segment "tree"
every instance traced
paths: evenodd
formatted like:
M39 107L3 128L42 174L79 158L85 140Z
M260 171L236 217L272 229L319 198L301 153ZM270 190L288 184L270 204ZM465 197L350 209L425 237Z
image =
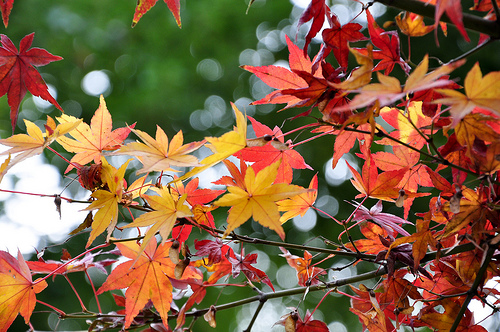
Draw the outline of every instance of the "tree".
M234 129L199 140L185 140L182 129L169 137L159 124L153 136L134 124L115 128L103 95L90 122L64 113L36 68L63 59L41 48L31 47L36 35L30 33L20 40L19 48L7 35L1 35L0 92L7 96L13 133L16 129L20 104L27 92L46 100L63 113L54 118L49 116L40 127L25 118L26 133L16 133L0 141L8 149L1 153L7 157L0 167L1 177L29 157L48 152L66 161L64 173L73 172L90 199L77 202L64 194L51 195L59 212L64 201L82 204L87 216L73 233L86 239L74 257L60 244L60 260L49 260L41 250L35 259L26 261L23 255L0 251L0 331L7 331L19 314L32 329L31 313L48 309L60 319L89 320L89 330L143 328L151 332L190 329L201 316L214 328L225 310L253 302L258 304L245 331L250 331L269 300L291 296L291 306L276 323L289 331L329 331L326 322L312 317L318 308L325 307L331 293L350 298L350 310L369 331L392 331L401 326L426 327L441 331L486 331L475 321L469 306L474 298L496 311L499 291L491 285L498 274L499 147L500 71L485 73L479 62L465 63L475 52L484 52L500 35L498 2L475 1L470 13L464 13L460 1L376 1L406 11L395 16L395 23L381 27L371 13L372 1L360 7L358 15L366 18L367 30L353 21L343 24L324 0L313 0L299 18L299 27L309 22L303 48L288 37L289 69L275 65L242 67L274 90L252 105L285 104L284 113L302 107L284 125L289 131L267 126L233 105ZM292 241L285 230L288 220L314 209L319 190L318 177L296 148L325 136L333 138L333 167L345 162L353 176L351 182L359 195L343 198L350 201L350 214L344 218L326 216L343 230L333 236L316 234L323 244L317 246ZM432 48L416 63L410 47L413 39L433 32L437 44L439 28L446 32L450 22L465 41L477 40L477 45L466 52L457 51L447 63L436 58ZM264 251L281 252L281 261L296 271L298 287L276 287L274 277L256 266L260 254L248 252L253 245ZM80 312L71 312L40 299L46 291L62 282L61 275L69 283L79 303ZM82 284L73 285L68 276L72 273L87 275L97 308L90 311L80 295ZM213 183L222 189L198 188L208 169L223 166L228 172ZM294 185L294 169L311 169L309 186ZM156 1L138 1L133 26L155 5ZM239 299L226 302L207 294L235 288ZM331 275L355 265L367 271L354 276L335 278ZM91 267L110 273L98 288L88 271ZM360 171L342 158L357 146ZM181 23L179 1L165 1L180 27ZM270 230L268 238L252 236L249 225ZM7 28L13 1L1 6L4 24ZM340 257L350 261L339 268L326 267ZM408 36L406 57L401 50L400 33ZM300 142L292 141L289 136L298 132L310 134ZM322 39L318 52L309 46L318 34ZM101 308L101 300L113 297L112 309ZM467 66L461 82L453 74ZM309 308L311 293L322 293ZM425 25L424 16L434 18L434 25ZM204 147L208 151L203 157L195 152ZM249 120L256 137L248 135ZM133 156L141 166L131 167ZM391 206L391 212L381 212Z

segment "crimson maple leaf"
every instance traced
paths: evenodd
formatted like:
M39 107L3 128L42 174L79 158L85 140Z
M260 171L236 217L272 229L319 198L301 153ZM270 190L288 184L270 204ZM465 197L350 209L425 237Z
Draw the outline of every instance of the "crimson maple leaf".
M266 284L274 291L274 288L269 278L263 271L256 268L251 265L257 263L257 254L250 254L245 256L243 250L241 256L233 251L229 251L226 256L228 260L232 265L232 277L235 278L241 273L242 273L247 277L249 281L254 282L263 282Z
M305 39L305 44L303 49L305 54L307 53L307 49L310 42L322 28L326 16L329 16L330 10L325 0L312 0L306 9L301 16L298 23L298 29L303 24L311 20L312 22L310 29Z
M18 116L19 106L27 91L30 91L33 95L41 98L51 103L60 110L64 111L57 102L50 94L47 86L40 74L34 67L43 66L49 64L50 62L62 60L62 57L56 56L41 48L30 48L34 37L34 32L21 39L19 51L7 35L0 34L1 45L0 50L0 97L7 94L8 98L8 103L11 110L10 114L12 129L14 131Z
M279 160L281 161L278 171L278 176L275 183L291 183L293 175L292 168L297 169L313 169L306 164L303 158L297 151L290 148L284 141L282 130L277 127L272 130L267 126L261 123L249 116L252 126L257 137L267 137L272 138L262 146L250 146L238 152L236 156L246 161L254 162L252 167L256 173L262 169Z
M349 23L342 26L338 20L336 15L332 14L330 21L332 28L323 30L322 34L324 42L326 45L333 49L334 55L341 67L347 68L348 64L349 49L348 42L354 42L368 39L359 31L362 27L359 23Z
M7 29L9 17L12 9L13 8L14 0L4 0L0 2L0 8L4 25Z
M373 45L380 50L373 50L373 58L382 60L375 66L374 71L380 70L384 70L384 74L387 75L393 70L395 64L399 64L405 73L408 74L412 68L400 57L400 44L399 37L396 31L386 31L378 26L370 12L366 10L369 32ZM369 52L365 49L357 49L365 55Z

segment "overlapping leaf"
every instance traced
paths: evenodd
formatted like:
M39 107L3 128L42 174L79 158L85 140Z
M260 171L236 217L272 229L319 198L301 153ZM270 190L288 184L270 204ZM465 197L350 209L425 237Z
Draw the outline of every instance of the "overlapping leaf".
M478 63L476 63L472 69L468 72L464 82L465 95L457 91L450 89L438 89L437 91L446 97L435 101L446 104L451 106L450 112L453 117L453 121L452 126L455 126L463 117L471 112L476 107L484 108L500 114L500 71L491 72L483 77Z
M246 147L247 141L246 142L247 128L246 117L238 110L234 104L232 105L236 118L236 125L233 130L224 134L220 137L205 137L206 141L209 143L208 148L214 153L200 161L201 166L195 167L181 177L172 182L181 181L191 177L213 166Z
M227 235L245 222L251 217L262 225L273 230L284 240L285 233L281 225L278 207L276 202L300 194L307 192L308 190L296 185L291 185L283 183L279 183L273 184L276 178L280 162L278 161L266 167L256 174L252 167L242 168L241 173L235 168L228 168L233 171L233 178L238 179L233 186L228 187L229 192L212 204L218 206L230 206L229 215L227 219L228 225L224 235ZM232 164L228 160L226 164Z
M170 191L170 187L164 186L161 188L150 188L159 194L157 195L143 195L142 197L147 200L148 204L154 211L143 214L137 218L131 223L123 227L126 228L151 226L146 233L141 248L145 248L158 231L162 238L162 243L165 243L177 219L193 215L188 206L184 204L187 198L186 194L175 200Z
M83 122L73 131L70 134L74 139L66 137L59 137L58 142L69 152L76 153L70 161L75 164L84 165L92 161L99 164L104 151L109 151L118 149L121 145L124 139L129 135L130 130L135 126L119 128L112 131L112 119L107 107L103 96L101 94L100 99L100 104L91 120L90 126ZM62 124L76 121L76 119L72 116L64 114L57 120ZM67 172L74 168L74 164L69 164L65 172Z
M10 162L5 171L7 170L16 164L30 157L41 154L45 148L61 136L74 130L81 124L82 120L75 118L68 122L63 124L56 125L53 119L47 116L47 121L45 125L46 132L42 133L41 129L31 121L24 120L26 126L27 134L17 134L7 138L0 140L0 143L11 148L1 153L0 155L10 154L14 154L18 153Z
M140 160L143 166L138 172L138 174L147 173L154 171L158 171L171 170L169 166L186 167L200 166L196 157L189 154L203 145L205 141L187 143L183 145L183 135L181 130L174 136L170 142L163 129L157 126L156 135L156 139L154 139L148 134L140 130L131 129L143 142L136 142L128 143L113 154L123 154L135 156Z
M97 236L107 230L107 238L108 240L118 221L118 205L122 200L125 188L124 187L124 177L126 169L130 160L126 162L117 170L106 161L106 159L102 158L102 182L107 185L107 189L104 188L94 191L91 196L95 199L85 210L89 211L98 210L95 215L92 224L92 229L86 247L90 246Z

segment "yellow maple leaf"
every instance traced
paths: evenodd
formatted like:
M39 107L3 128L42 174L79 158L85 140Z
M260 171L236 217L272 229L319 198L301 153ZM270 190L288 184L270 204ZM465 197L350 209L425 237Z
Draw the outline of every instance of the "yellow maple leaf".
M246 139L247 129L246 117L238 110L234 104L231 104L236 116L236 125L233 131L228 132L219 137L205 137L206 141L211 144L206 146L214 153L203 159L200 163L203 166L196 167L177 179L176 179L171 182L182 181L195 175L211 167L246 147L247 141Z
M464 117L471 112L476 107L487 109L500 114L500 71L491 72L483 77L478 63L476 63L466 76L464 83L465 95L457 91L450 89L436 89L436 91L446 97L435 101L437 103L443 103L451 106L450 112L453 118L452 128Z
M187 195L182 195L178 200L172 195L168 186L164 186L160 188L151 187L150 189L159 194L157 195L143 195L142 197L147 201L149 205L154 211L143 214L137 218L131 223L122 228L143 227L152 225L146 233L140 249L144 249L155 235L158 231L162 239L162 243L165 243L177 219L193 215L190 209L185 203Z
M256 175L252 167L243 167L241 171L241 176L245 181L237 181L238 185L230 186L227 188L229 192L212 204L216 206L230 206L229 215L227 219L228 226L224 235L226 236L235 229L244 223L251 217L262 225L273 230L284 240L285 234L281 225L279 209L276 202L285 199L310 191L300 186L281 183L273 184L277 176L280 160L260 170Z
M92 161L99 164L103 151L117 150L121 145L123 140L127 137L130 132L131 128L124 127L112 130L112 119L107 107L103 96L101 95L100 100L100 104L91 120L90 126L83 122L73 131L70 134L74 139L66 137L60 137L56 140L69 152L76 153L71 160L72 163L76 163L81 165L85 165ZM56 119L62 124L75 121L75 117L64 114ZM65 174L75 167L71 164L66 168Z
M310 191L297 195L285 200L277 202L279 211L285 211L285 213L281 216L280 221L282 223L286 222L286 221L299 215L304 216L307 211L314 203L317 197L317 192L318 184L317 175L315 175L311 181L309 187Z
M14 165L28 158L42 153L44 149L61 136L74 130L83 120L74 118L66 123L62 124L56 126L54 121L51 117L47 116L47 121L45 127L47 132L43 133L41 129L31 121L24 120L26 127L27 134L17 134L7 138L0 140L0 143L11 148L1 153L0 155L2 155L19 153L11 160L10 164L3 169L3 174Z
M203 145L204 141L190 143L183 145L183 135L181 130L174 136L170 142L164 131L157 125L156 138L155 140L147 133L139 130L131 129L144 143L136 142L128 143L113 154L123 154L136 156L144 166L136 173L138 174L156 171L172 170L170 166L186 167L195 166L199 166L197 157L187 154L194 151Z
M123 180L126 169L130 160L128 160L117 170L107 162L105 158L101 159L102 164L101 175L103 184L107 185L108 189L100 189L95 191L91 196L96 199L85 210L89 211L94 210L98 210L95 215L92 224L92 229L86 247L88 247L95 239L99 235L107 229L107 239L108 241L118 220L118 205L122 200L123 192L124 194Z

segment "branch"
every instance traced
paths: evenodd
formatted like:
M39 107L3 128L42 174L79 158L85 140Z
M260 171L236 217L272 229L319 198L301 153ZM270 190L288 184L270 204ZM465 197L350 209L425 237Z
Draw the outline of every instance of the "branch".
M500 26L499 22L487 20L474 15L463 13L463 24L466 29L485 34L494 39L500 39ZM374 0L374 1L388 6L415 13L416 14L434 19L435 15L435 6L416 0ZM453 24L445 12L441 17L440 21Z
M498 244L494 245L492 242L488 247L487 251L484 252L483 257L483 261L481 266L472 285L469 290L467 297L461 307L451 328L450 327L450 332L455 332L457 329L465 313L470 302L477 293L478 288L483 281L484 281L483 277L488 267L492 257L494 253L498 246Z

